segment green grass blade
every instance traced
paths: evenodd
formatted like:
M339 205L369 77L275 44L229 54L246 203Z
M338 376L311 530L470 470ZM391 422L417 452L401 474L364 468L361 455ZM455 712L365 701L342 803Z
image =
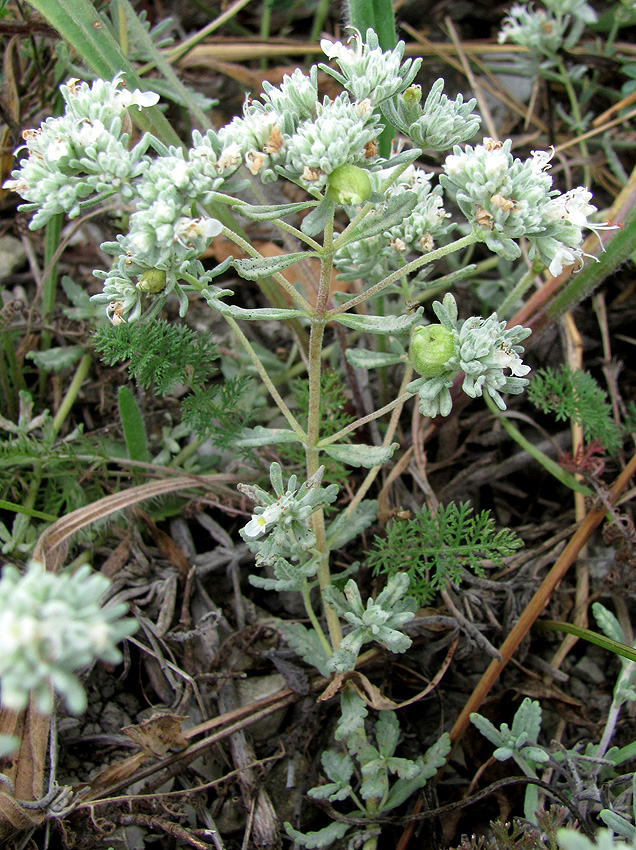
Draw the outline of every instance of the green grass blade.
M359 30L364 40L367 29L371 27L377 33L380 47L385 51L394 49L397 43L394 12L391 0L347 0L347 7L348 17L352 26ZM389 157L391 150L391 144L395 134L395 129L385 121L385 128L379 138L379 151L382 156Z
M567 633L587 641L615 654L632 661L636 661L636 649L617 641L611 639L602 634L569 623L545 620L541 620L534 624L536 629L543 630L547 630Z
M130 460L145 462L149 462L151 459L147 443L147 438L142 415L139 407L130 389L126 386L121 386L118 393L118 404L120 417L123 429L125 442Z

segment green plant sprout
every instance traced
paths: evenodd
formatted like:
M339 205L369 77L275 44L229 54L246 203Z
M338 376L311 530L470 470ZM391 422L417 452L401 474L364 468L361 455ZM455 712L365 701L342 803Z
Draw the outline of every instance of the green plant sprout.
M95 270L104 290L92 299L111 321L112 331L99 336L98 347L109 363L126 358L143 386L154 380L159 393L185 376L202 433L217 419L224 428L223 409L241 396L240 384L205 395L204 385L216 353L206 340L168 328L159 315L169 297L177 300L182 318L195 297L224 319L277 410L276 419L232 433L236 450L293 444L304 456L304 474L285 477L277 461L270 465L271 492L252 484L240 488L257 506L241 533L262 571L249 580L258 587L301 594L311 629L296 623L285 629L289 644L324 674L352 672L362 646L373 642L389 652L403 653L412 643L403 628L414 616L418 603L408 590L422 594L421 579L402 571L392 572L375 598L364 592L353 575L345 583L332 581L329 553L355 539L376 519L377 503L364 497L376 473L394 456L399 416L406 402L415 396L424 417L449 416L458 393L484 399L499 411L506 410L506 395L522 393L528 382L522 344L531 331L521 326L508 327L496 314L460 319L455 295L447 293L432 305L437 323L425 323L422 306L410 310L404 300L422 299L437 285L424 279L436 262L480 244L508 262L521 259L523 239L531 262L553 274L583 262L583 229L602 230L606 225L592 223L591 193L581 186L561 195L549 174L551 152L535 151L526 161L513 157L510 140L466 144L480 128L474 100L448 99L439 79L425 98L414 81L422 61L403 59L404 43L383 51L372 28L363 33L353 30L348 44L323 40L321 49L339 68L324 64L285 76L280 87L265 83L261 99L246 101L242 115L217 131L193 131L191 148L168 146L148 131L131 147L131 115L155 106L159 94L127 89L122 74L90 84L74 80L60 87L66 112L25 135L26 155L5 185L22 195L34 230L63 213L72 219L105 200L130 210L127 229L100 247L113 258L111 268ZM422 758L402 758L397 715L381 711L372 744L365 728L366 702L345 683L337 737L346 749L324 753L323 764L329 782L312 790L313 797L351 801L367 825L358 832L366 850L377 846L377 814L393 809L427 781L443 762L450 745L445 735ZM326 328L379 340L375 348L347 347L349 365L369 369L396 368L398 390L377 409L345 424L334 433L321 420ZM305 407L291 409L274 374L245 329L245 322L293 322L308 332ZM228 207L235 216L277 227L288 253L266 258L209 210ZM214 282L231 270L246 281L274 280L287 300L285 306L245 307L233 302L234 290ZM347 508L328 520L325 509L337 500L338 486L323 483L325 461L369 470ZM279 204L249 203L241 198L248 186L283 180L305 191L307 200ZM480 519L466 537L493 557L506 554L519 544ZM281 272L308 258L321 263L314 297L292 284ZM349 828L338 822L311 834L287 825L288 833L305 847L327 847ZM207 269L199 257L219 233L231 240L243 255ZM377 142L386 121L398 128L412 146L380 155ZM424 153L449 151L437 186L432 174L414 164ZM334 269L345 279L363 278L367 284L360 292L331 295ZM391 415L375 443L352 442L356 431ZM318 66L342 86L343 91L332 99L318 94ZM534 744L513 752L532 768ZM127 439L129 450L148 458L146 443ZM124 396L121 409L132 423L136 412ZM445 205L455 204L464 218L454 222Z
M600 644L616 654L620 660L620 670L615 684L611 706L598 743L577 744L570 750L560 747L547 747L539 742L543 712L538 702L526 697L515 714L511 727L504 722L498 730L486 717L476 713L471 714L471 722L496 748L492 755L499 761L513 759L527 777L538 779L538 769L552 769L568 781L562 787L584 817L589 812L596 814L611 830L627 840L631 846L636 839L636 787L633 774L622 774L619 768L636 756L636 741L621 747L611 746L622 707L636 700L636 660L618 653L615 647L626 644L624 632L616 617L598 601L591 606L598 625L610 641ZM537 824L538 786L532 784L527 787L524 806L526 819ZM558 840L565 849L591 846L590 842L577 832L565 830ZM600 831L599 846L613 846L610 831ZM615 846L624 846L621 841Z

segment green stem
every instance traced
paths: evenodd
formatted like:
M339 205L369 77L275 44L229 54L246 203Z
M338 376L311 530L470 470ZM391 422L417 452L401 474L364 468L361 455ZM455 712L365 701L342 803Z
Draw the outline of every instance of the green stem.
M577 97L570 77L564 64L562 59L558 58L556 66L559 72L562 83L566 91L578 133L583 133L584 129L582 121L582 117ZM589 161L589 151L586 140L581 140L578 144L583 162L583 182L585 186L589 187L591 183L591 167Z
M585 640L632 662L636 662L636 649L620 642L614 640L600 633L595 632L586 628L565 622L545 620L539 620L534 624L534 628L541 630L560 632L573 635L578 638Z
M405 388L412 378L413 370L411 364L408 364L403 377L398 394L398 403L401 399L405 399L395 406L382 444L384 446L389 446L393 440L393 436L397 427L404 403L409 398L405 398ZM369 470L369 472L360 486L355 496L345 510L345 516L351 516L366 494L382 467L378 465Z
M309 393L306 450L306 466L308 478L315 474L319 467L319 458L320 450L317 446L320 434L320 407L321 395L322 347L326 322L325 314L329 296L334 249L333 244L333 217L325 227L324 234L320 281L316 304L315 314L312 318L308 355L309 367L308 383ZM319 508L312 516L312 525L316 540L316 548L321 553L317 573L321 594L331 582L329 563L329 549L327 544L323 509ZM342 632L337 614L328 605L323 605L332 647L337 650L342 639Z
M328 656L333 655L333 650L322 629L311 603L309 586L307 581L305 578L301 591L303 600L308 617L322 644Z
M53 314L55 306L58 277L58 268L55 255L59 245L63 221L63 213L58 213L50 219L45 228L45 272L42 283L42 318L44 323L48 322ZM48 331L43 331L41 338L41 350L46 350L51 346L52 336Z
M536 273L531 266L524 273L517 283L502 302L496 312L500 318L505 318L508 312L525 293L529 289L536 277Z
M548 456L523 436L510 419L503 415L487 392L484 392L483 397L488 407L507 432L518 445L525 450L555 478L570 489L588 496L593 495L590 489L579 483L575 476L568 473Z
M52 423L52 428L55 435L58 434L76 399L82 384L86 377L90 368L92 361L91 354L85 353L82 357L79 363L72 381L63 399L59 409Z
M478 241L478 237L472 233L446 246L443 246L407 264L361 294L348 301L343 305L330 311L325 315L328 321L337 315L348 311L353 307L370 299L405 275L410 274L428 264L444 257L454 252L462 250Z
M393 401L387 404L381 408L351 423L330 437L324 438L318 443L318 448L322 449L339 440L347 434L395 409L396 407L401 406L410 398L415 394L408 392L401 395Z
M329 12L330 4L330 0L319 0L317 7L314 13L314 18L310 37L310 41L314 42L318 40L323 30L324 24Z
M249 341L236 322L231 316L225 315L225 319L231 327L246 351L266 387L293 431L297 434L301 443L306 444L308 437L291 412L276 388Z

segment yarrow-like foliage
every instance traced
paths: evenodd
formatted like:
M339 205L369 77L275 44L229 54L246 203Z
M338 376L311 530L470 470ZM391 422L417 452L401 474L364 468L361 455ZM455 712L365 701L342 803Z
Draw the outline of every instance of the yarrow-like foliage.
M402 64L405 45L401 40L393 50L383 52L379 44L378 36L372 28L368 28L364 39L357 29L351 28L353 33L347 45L325 39L321 39L321 48L329 59L335 59L341 74L324 64L318 66L337 80L358 101L369 99L374 107L393 97L412 83L422 62L421 59L407 60Z
M553 275L558 275L566 265L581 264L584 253L581 248L583 226L598 232L609 225L590 223L589 218L597 209L589 202L592 194L581 186L563 195L552 189L552 178L546 173L552 153L536 150L526 162L512 157L511 141L499 142L485 137L483 144L474 147L467 145L464 151L458 147L446 159L440 181L444 188L453 193L461 210L471 224L475 235L493 251L511 261L522 255L517 241L524 236L530 243L529 258L538 257Z
M424 416L450 415L452 407L450 389L459 373L464 372L462 389L470 398L481 397L485 391L502 411L507 408L500 393L520 394L529 381L525 377L531 369L519 359L524 348L518 343L530 335L531 330L518 325L510 328L494 314L486 319L475 317L459 321L455 298L448 292L442 302L434 302L433 308L442 325L431 325L415 331L411 344L411 357L415 370L425 376L407 385L407 391L420 393L420 410Z
M115 645L136 631L137 623L132 619L121 619L128 609L125 604L102 607L99 602L111 583L105 576L92 572L88 566L80 567L74 574L58 574L45 570L40 563L32 561L23 576L14 566L5 565L0 582L0 633L2 637L2 652L0 656L1 705L14 710L26 708L30 693L34 695L40 712L49 713L53 710L52 689L61 695L70 711L77 714L86 709L86 696L75 671L91 664L97 659L114 664L121 662L121 654Z

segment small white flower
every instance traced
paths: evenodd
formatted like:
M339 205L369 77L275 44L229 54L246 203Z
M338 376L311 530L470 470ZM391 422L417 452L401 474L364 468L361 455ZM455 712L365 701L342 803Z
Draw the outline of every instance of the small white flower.
M518 377L525 377L531 371L530 366L523 364L518 354L510 349L500 348L493 351L493 360L498 367L505 368L510 368L512 375Z
M140 107L150 107L157 104L160 98L159 94L152 92L143 92L136 88L132 93L128 89L123 89L117 92L117 98L122 105L127 108L133 105Z
M580 248L571 248L562 243L557 248L551 261L548 268L551 275L555 277L562 273L565 267L576 264L580 266L582 262L583 253Z

